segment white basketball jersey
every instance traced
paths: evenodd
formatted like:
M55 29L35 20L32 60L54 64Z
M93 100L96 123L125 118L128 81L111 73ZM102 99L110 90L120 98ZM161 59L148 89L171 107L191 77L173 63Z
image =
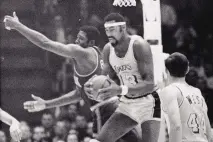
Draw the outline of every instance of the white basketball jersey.
M127 52L124 57L121 58L116 55L115 52L114 47L111 46L110 49L109 61L112 67L116 73L120 80L120 83L124 85L131 86L131 85L135 85L140 82L142 82L142 79L138 69L138 65L136 60L134 56L133 45L134 41L138 38L142 38L141 37L134 35L135 36L131 36L131 38Z
M177 89L179 89L181 93L181 96L178 96L178 99L180 115L182 126L182 142L208 142L206 135L206 124L204 116L204 112L207 112L207 106L203 97L200 90L199 89L194 87L187 84L174 83L170 85L177 87Z

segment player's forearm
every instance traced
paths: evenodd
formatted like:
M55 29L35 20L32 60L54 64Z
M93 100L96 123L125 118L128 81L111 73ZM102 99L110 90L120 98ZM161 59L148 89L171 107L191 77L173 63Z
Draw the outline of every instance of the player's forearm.
M67 105L72 103L76 103L76 102L80 101L80 96L75 89L74 91L72 91L58 98L50 100L48 100L45 102L46 108L51 108L61 106Z
M169 142L182 142L182 130L180 126L178 126L171 128L171 130L169 136Z
M15 118L8 113L1 109L0 110L0 120L10 126L11 125L13 121L17 121Z
M49 39L44 35L36 31L29 28L21 23L19 23L16 27L15 29L24 36L30 41L34 44L41 48L47 50L51 50L48 48L50 48L48 44L51 40Z
M139 92L144 95L148 93L152 93L155 89L155 86L153 82L143 82L139 83L133 86L128 86L128 94L138 94L138 92Z

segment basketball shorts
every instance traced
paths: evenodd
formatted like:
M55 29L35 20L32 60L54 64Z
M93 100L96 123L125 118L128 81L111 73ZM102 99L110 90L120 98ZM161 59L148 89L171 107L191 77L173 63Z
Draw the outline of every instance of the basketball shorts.
M141 124L146 121L151 120L156 120L160 121L161 119L161 106L160 99L157 92L155 90L154 92L145 96L143 96L135 98L127 98L126 96L122 96L120 99L120 102L116 111L117 112L121 113L129 117L134 120L139 124Z

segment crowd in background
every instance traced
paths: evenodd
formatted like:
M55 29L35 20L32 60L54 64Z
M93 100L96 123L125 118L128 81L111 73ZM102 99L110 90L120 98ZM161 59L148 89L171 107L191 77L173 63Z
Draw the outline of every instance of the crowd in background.
M22 135L22 142L89 142L93 135L93 122L92 124L91 119L86 116L81 114L80 111L80 105L78 104L71 104L63 108L60 114L56 115L55 111L43 111L40 121L41 122L37 124L32 126L32 125L25 121L21 121L20 128L23 134ZM10 141L10 137L7 137L4 131L0 130L0 142L6 142Z
M161 0L162 33L163 47L165 53L172 53L177 51L185 54L190 61L190 70L186 78L188 83L201 89L201 90L209 108L209 117L212 124L213 124L213 111L213 107L211 103L213 100L213 57L213 38L212 23L207 19L211 16L212 10L209 6L212 0L187 0L183 1L167 0ZM37 13L37 27L40 27L44 34L51 38L63 43L73 43L75 39L79 27L85 24L96 26L101 32L103 40L100 40L100 48L102 48L107 39L104 33L103 18L110 12L114 11L119 12L125 16L128 22L129 33L143 35L142 5L137 4L137 7L124 8L112 7L112 0L71 0L67 1L63 0L35 0L35 6ZM21 127L24 133L24 142L47 142L51 141L56 142L88 142L92 135L92 126L91 117L84 109L84 101L49 111L44 111L39 125L33 126L24 121L21 122ZM50 66L55 73L56 79L53 91L61 95L73 89L74 85L72 77L72 66L69 61L51 53L49 53ZM4 132L0 130L0 142L7 142ZM44 28L44 25L49 25L48 29Z

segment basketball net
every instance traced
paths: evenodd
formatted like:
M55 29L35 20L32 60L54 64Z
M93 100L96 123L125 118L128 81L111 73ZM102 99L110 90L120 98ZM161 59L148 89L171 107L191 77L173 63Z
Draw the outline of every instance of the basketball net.
M141 0L142 7L143 7L142 11L143 15L143 19L144 27L143 25L144 31L144 39L148 41L150 44L152 49L154 49L154 52L162 52L162 44L161 25L161 17L160 4L160 0ZM121 7L136 6L136 1L134 0L114 0L114 1L113 5Z

